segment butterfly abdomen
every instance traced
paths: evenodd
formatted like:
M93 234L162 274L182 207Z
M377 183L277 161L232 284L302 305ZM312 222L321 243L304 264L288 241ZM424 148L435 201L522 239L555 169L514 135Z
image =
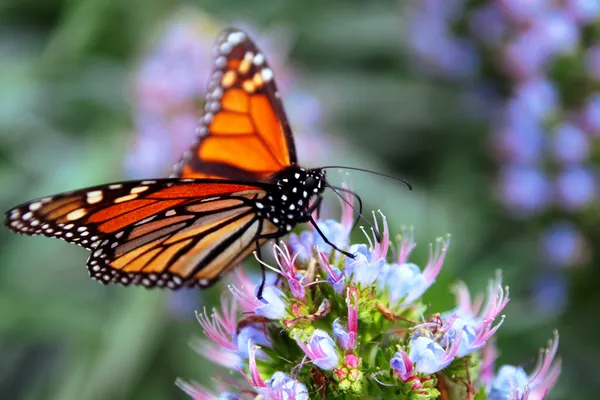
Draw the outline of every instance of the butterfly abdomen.
M307 221L311 211L310 207L312 198L319 195L323 192L325 185L325 178L323 172L318 169L309 170L296 166L290 166L274 176L269 180L276 185L273 190L267 193L265 197L255 203L258 209L257 216L263 216L274 224L283 232L290 232L297 223Z

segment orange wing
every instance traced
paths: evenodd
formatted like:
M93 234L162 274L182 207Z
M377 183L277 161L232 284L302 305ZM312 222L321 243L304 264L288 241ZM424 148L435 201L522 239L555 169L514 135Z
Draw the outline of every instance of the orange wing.
M87 264L91 277L103 283L137 284L175 289L184 286L209 286L225 271L234 266L240 261L269 235L278 234L278 228L256 215L255 201L267 195L263 187L220 180L170 180L134 181L95 187L62 194L25 203L7 212L6 225L17 233L55 237L83 246L92 252Z
M292 135L273 77L273 73L263 54L243 31L231 29L224 31L216 42L214 68L205 99L205 111L198 130L198 142L186 153L175 167L173 177L196 178L224 178L228 179L261 180L286 167L296 163L295 147Z

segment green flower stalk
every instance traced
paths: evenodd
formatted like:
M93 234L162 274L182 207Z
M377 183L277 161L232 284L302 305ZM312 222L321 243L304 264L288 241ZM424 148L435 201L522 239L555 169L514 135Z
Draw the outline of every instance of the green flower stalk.
M263 264L274 273L268 277L262 300L256 297L257 286L240 267L234 273L234 282L228 286L230 296L224 297L221 311L213 310L211 316L205 311L197 317L209 341L198 342L196 348L208 359L238 373L239 382L221 390L218 395L199 385L178 381L179 385L194 399L278 399L340 398L451 399L488 399L531 400L543 398L557 380L561 367L554 360L558 343L558 335L543 354L537 368L529 377L521 367L504 366L494 375L495 350L493 336L503 323L502 312L509 300L509 289L503 286L500 273L491 280L485 296L476 296L474 302L465 284L455 285L457 307L446 312L430 312L420 297L434 282L442 267L450 244L449 238L439 239L430 248L429 261L423 269L408 260L415 246L413 230L404 230L398 240L393 258L389 256L391 243L386 218L381 212L381 241L377 241L377 223L364 244L351 244L349 238L352 221L351 210L344 210L341 222L330 220L318 222L319 227L335 245L356 255L353 259L331 250L312 229L291 235L286 241L273 246L275 265Z

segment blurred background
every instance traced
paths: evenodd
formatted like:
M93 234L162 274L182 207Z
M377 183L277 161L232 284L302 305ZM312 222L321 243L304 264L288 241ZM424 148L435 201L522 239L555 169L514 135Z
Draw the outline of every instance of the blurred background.
M3 0L0 9L0 206L4 210L32 198L111 181L164 176L192 140L210 67L212 44L221 28L232 25L247 29L270 58L296 137L300 162L306 166L341 164L395 174L410 180L416 189L409 193L401 183L359 173L351 174L352 185L371 209L382 209L395 232L407 224L417 228L417 262L426 260L426 243L448 232L452 234L452 245L440 278L427 295L435 310L449 310L455 305L449 287L460 278L480 292L499 267L513 298L506 310L507 319L498 336L499 362L533 367L538 350L559 328L564 372L549 398L596 398L600 389L597 334L600 299L599 228L598 175L600 124L600 3L581 0L463 0L290 2L214 0L179 2L163 0L132 0L28 1ZM0 234L0 392L5 399L185 399L173 383L176 377L208 383L212 370L188 343L202 332L192 312L217 303L221 288L171 293L101 285L87 277L85 250L55 240L19 237L2 228ZM329 215L335 218L337 202L329 198Z

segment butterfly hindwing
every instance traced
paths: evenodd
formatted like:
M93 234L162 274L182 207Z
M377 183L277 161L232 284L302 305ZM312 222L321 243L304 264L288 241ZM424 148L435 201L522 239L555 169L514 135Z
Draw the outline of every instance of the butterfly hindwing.
M125 182L79 190L25 203L7 212L6 225L15 232L33 235L38 234L60 238L92 250L87 265L91 276L104 283L142 284L148 287L168 287L173 289L183 286L207 286L214 282L223 272L247 255L258 242L264 241L260 236L276 233L277 227L256 216L255 201L264 197L266 193L264 187L227 181L207 180L168 180Z
M174 175L186 178L199 178L214 177L252 180L263 179L291 165L296 164L295 146L290 128L274 81L273 72L263 54L244 32L232 28L223 32L217 41L215 48L214 68L205 99L205 111L198 130L198 140L191 150L186 153L175 168Z

